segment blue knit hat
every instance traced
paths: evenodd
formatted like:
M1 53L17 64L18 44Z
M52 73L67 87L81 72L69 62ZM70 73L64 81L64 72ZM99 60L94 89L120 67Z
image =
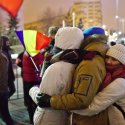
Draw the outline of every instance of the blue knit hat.
M95 34L100 35L105 35L105 33L104 29L103 29L100 27L99 27L93 26L95 27L91 27L83 31L84 39L88 38L90 36Z

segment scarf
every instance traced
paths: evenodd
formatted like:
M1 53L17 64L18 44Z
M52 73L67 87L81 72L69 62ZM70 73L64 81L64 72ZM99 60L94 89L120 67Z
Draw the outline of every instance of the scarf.
M101 91L107 86L114 80L117 78L125 78L125 65L118 65L114 66L110 65L106 65L106 72L107 72L103 82L100 87L99 90L100 91Z
M61 54L59 58L59 59L64 61L67 62L74 64L78 64L83 60L91 60L97 55L101 55L99 52L95 51L90 51L78 49L66 49L68 50L64 50Z
M52 57L52 56L58 54L61 50L62 52L62 49L58 47L54 46L50 53L46 53L48 54L46 55L44 60L47 61L49 61L50 63L50 61Z

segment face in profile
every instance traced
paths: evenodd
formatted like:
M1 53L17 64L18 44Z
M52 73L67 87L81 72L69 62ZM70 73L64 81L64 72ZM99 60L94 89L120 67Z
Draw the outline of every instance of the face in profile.
M6 41L6 46L9 47L10 47L10 42L8 41L10 40Z
M121 65L121 63L116 59L110 56L106 56L105 59L106 66L107 65L114 66Z
M7 41L3 41L3 47L1 48L8 50L6 49L10 49L10 43L8 39Z

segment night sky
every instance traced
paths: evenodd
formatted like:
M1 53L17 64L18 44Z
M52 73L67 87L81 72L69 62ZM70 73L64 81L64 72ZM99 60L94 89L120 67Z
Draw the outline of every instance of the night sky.
M81 0L24 0L24 4L23 2L24 8L24 22L26 23L38 20L39 18L40 20L42 16L47 8L51 8L52 12L53 11L55 15L61 13L61 14L68 11L71 6L74 3L72 2L79 1L83 1ZM116 0L101 0L102 4L103 18L103 24L107 26L108 28L112 28L115 29L116 25L115 17L116 13ZM120 17L124 17L125 19L125 11L124 7L125 3L125 0L119 0L119 10L118 14ZM88 1L90 0L86 0Z

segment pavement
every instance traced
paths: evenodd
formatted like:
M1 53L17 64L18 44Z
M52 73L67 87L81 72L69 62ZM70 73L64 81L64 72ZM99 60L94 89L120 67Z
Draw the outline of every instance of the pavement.
M15 99L9 100L9 110L11 115L13 119L16 123L15 125L33 125L31 124L30 123L28 113L26 108L23 103L23 98L17 98L19 99ZM1 118L0 120L0 125L5 125L4 122L2 122Z
M17 100L17 98L9 100L9 110L12 117L16 124L14 125L33 125L31 124L30 123L28 113L26 107L24 105L23 100L23 96L22 98L18 98ZM5 124L0 118L0 125L5 125Z

